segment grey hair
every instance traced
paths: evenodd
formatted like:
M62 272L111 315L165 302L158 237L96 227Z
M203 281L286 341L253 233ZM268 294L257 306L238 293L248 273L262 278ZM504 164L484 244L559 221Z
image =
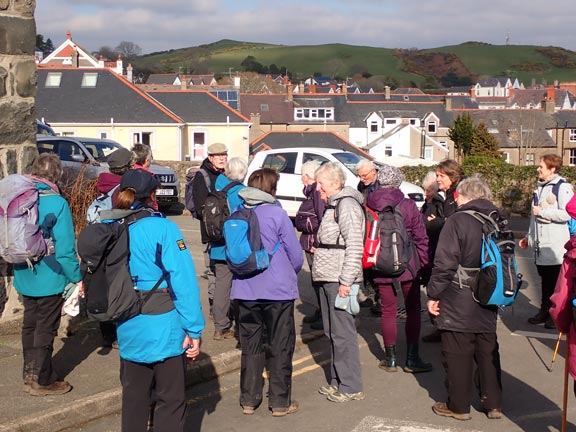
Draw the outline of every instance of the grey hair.
M30 174L47 180L53 183L58 183L62 175L62 167L60 159L55 153L43 153L36 157L30 170Z
M307 175L309 178L313 179L315 178L315 174L318 169L321 165L320 161L318 160L312 160L305 162L301 167L301 175Z
M361 158L359 162L358 162L356 166L356 170L359 170L363 168L373 170L371 169L376 169L376 167L373 162L367 159L363 158Z
M139 143L135 143L131 149L132 155L132 161L134 164L143 165L148 160L152 160L152 152L150 146Z
M239 157L236 157L229 159L226 165L225 170L227 177L232 180L243 181L247 173L248 167L247 162L243 159Z
M429 188L427 187L432 187L433 190L438 191L439 187L437 181L437 176L435 171L429 171L425 176L422 182L422 187L425 189Z
M458 185L456 189L457 193L465 198L469 200L482 199L488 200L492 200L492 193L489 186L479 176L473 176L462 180Z
M320 166L315 174L316 179L320 174L324 174L330 180L339 183L342 189L345 185L346 179L346 175L339 162L329 162Z

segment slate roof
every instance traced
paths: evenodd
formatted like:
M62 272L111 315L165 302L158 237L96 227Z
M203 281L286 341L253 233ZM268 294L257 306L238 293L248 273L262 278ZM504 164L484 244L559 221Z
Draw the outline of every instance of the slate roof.
M38 69L38 85L36 99L37 116L53 123L110 123L111 119L116 123L134 123L138 124L153 123L182 123L181 119L122 77L107 69L77 69L65 68L63 69ZM98 73L96 87L82 87L81 84L84 73ZM48 73L62 73L60 87L46 87L46 78Z
M167 73L163 74L150 74L146 82L147 85L174 85L174 83L179 76L178 73Z
M286 95L280 94L269 94L265 95L257 94L240 94L241 104L241 114L248 118L253 114L260 114L260 122L263 124L268 123L285 124L294 122L294 102L287 99Z
M238 111L230 107L208 92L207 91L187 90L173 90L169 91L155 90L151 90L146 93L159 102L171 111L188 123L225 123L229 120L230 123L242 123L251 121Z
M352 144L344 138L332 132L314 131L291 131L287 132L270 132L260 137L251 143L250 148L250 154L253 154L261 150L268 149L307 147L336 148L355 153L362 157L366 157L372 159L370 155Z

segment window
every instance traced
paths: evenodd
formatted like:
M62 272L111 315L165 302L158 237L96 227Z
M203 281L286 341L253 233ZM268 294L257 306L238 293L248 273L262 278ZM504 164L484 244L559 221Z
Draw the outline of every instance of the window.
M204 159L205 150L206 138L206 132L193 132L192 143L192 156L194 160Z
M377 133L378 131L378 122L376 121L372 121L370 124L370 132L373 133Z
M526 165L534 165L535 156L534 153L527 153L525 157L526 163Z
M428 122L428 132L431 133L436 133L436 127L437 125L435 121L430 121L432 122Z
M424 150L424 159L427 160L433 160L433 146L431 145L425 145Z
M386 125L396 125L397 121L396 119L386 119L385 121Z
M266 157L262 165L262 168L270 168L278 172L278 173L293 174L295 173L295 168L297 156L297 152L293 152L289 153L285 153L271 154Z
M569 136L569 141L572 142L576 142L576 129L570 129Z
M411 124L409 125L416 125L418 120L416 119L410 119L409 123Z
M64 131L59 134L60 136L64 136L71 137L75 136L75 133L72 131Z
M107 139L108 137L108 132L99 132L99 138L102 139Z
M264 112L265 111L269 111L269 105L267 104L261 104L260 107L260 111Z
M576 149L570 149L569 152L569 166L576 166Z
M448 148L448 146L446 141L439 141L440 146L442 146L444 148Z
M294 112L295 112L295 119L317 120L318 119L333 119L333 108L296 108Z
M45 86L46 87L59 87L60 85L62 74L61 72L49 72L46 77Z
M80 155L83 161L84 155L78 145L72 142L68 141L59 141L57 147L58 155L61 161L69 161L67 162L75 161L79 161L74 159L73 160L73 156Z
M134 132L133 135L133 144L141 143L150 146L152 149L152 132Z
M84 73L82 78L81 87L86 88L86 87L91 88L97 87L96 86L98 77L98 73L91 73L85 72L87 73Z
M303 164L309 161L314 160L318 160L321 165L327 162L329 162L329 160L322 156L316 154L308 153L304 153L302 162Z
M384 151L385 156L392 156L393 154L392 150L392 146L390 145L386 145L385 148L385 153Z
M508 152L502 152L503 159L506 163L510 163L510 153Z

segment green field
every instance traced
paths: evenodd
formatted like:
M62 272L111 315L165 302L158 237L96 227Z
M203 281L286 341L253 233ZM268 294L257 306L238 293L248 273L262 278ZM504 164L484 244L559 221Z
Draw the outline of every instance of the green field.
M371 75L391 77L404 85L414 82L419 84L428 77L403 70L402 56L392 49L337 44L298 46L277 45L223 40L212 44L157 53L139 57L133 64L138 69L145 69L155 72L178 72L182 67L185 72L194 58L200 51L208 63L211 71L217 74L224 74L230 71L242 71L241 63L248 56L253 56L257 62L267 66L273 64L279 67L285 66L293 75L293 80L301 80L315 73L319 73L325 76L349 77L359 70L368 71ZM518 77L527 87L533 78L539 83L545 80L550 83L555 80L564 81L576 81L576 53L558 48L552 52L560 54L563 64L554 64L551 57L536 51L545 47L512 45L494 45L472 42L457 45L419 51L423 53L447 53L456 55L472 75L479 77L486 76L507 76Z

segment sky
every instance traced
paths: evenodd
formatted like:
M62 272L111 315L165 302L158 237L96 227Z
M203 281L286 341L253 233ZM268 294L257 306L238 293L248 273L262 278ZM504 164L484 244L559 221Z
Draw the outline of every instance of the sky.
M195 46L227 39L240 41L292 45L316 45L328 43L339 43L388 48L413 48L424 49L475 41L495 44L557 46L576 51L576 33L574 29L573 0L507 0L485 0L479 3L468 0L281 0L274 1L247 0L37 0L35 16L38 34L51 39L55 47L65 40L67 30L71 32L73 40L90 51L96 51L103 46L114 48L122 41L132 42L140 46L145 53Z

